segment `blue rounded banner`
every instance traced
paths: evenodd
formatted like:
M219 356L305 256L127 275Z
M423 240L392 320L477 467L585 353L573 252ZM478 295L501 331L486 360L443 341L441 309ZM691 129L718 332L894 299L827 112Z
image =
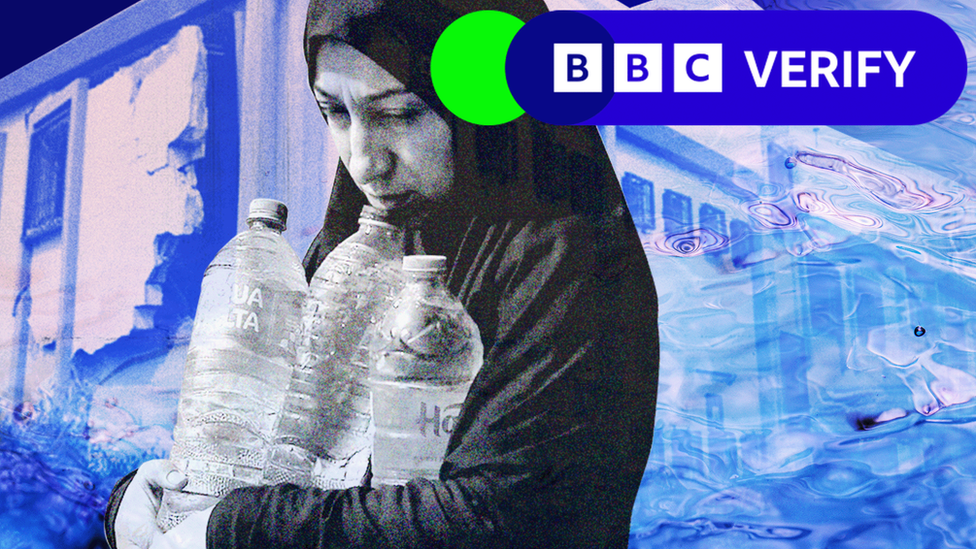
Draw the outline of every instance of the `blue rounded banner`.
M961 40L945 22L931 15L915 11L793 11L771 12L632 11L589 11L585 12L553 12L534 18L519 31L508 50L506 73L514 98L530 116L555 124L706 125L901 125L925 123L943 115L958 99L965 84L967 61Z

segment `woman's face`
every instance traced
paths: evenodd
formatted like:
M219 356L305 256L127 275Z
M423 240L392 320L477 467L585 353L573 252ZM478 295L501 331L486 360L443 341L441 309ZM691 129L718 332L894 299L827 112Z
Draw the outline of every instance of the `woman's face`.
M396 210L424 208L446 197L451 189L454 176L451 132L447 123L420 98L407 90L398 80L375 62L347 44L327 41L318 52L313 90L317 103L327 122L341 159L358 187L365 194L371 206L385 210Z

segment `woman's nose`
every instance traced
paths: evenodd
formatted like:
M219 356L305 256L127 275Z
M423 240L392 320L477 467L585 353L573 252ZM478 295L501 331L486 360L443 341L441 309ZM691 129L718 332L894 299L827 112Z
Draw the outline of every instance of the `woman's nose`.
M388 178L392 172L394 161L393 155L382 129L370 128L363 124L353 123L350 128L350 160L349 171L354 180L362 184L366 184Z

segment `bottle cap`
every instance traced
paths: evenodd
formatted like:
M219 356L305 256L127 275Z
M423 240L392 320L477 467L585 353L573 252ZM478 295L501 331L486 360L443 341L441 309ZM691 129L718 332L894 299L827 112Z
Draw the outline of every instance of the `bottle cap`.
M249 211L248 220L256 219L265 220L277 225L284 231L286 227L288 211L285 204L277 200L262 198L251 200Z
M435 255L410 255L403 258L403 270L410 272L446 273L446 257Z

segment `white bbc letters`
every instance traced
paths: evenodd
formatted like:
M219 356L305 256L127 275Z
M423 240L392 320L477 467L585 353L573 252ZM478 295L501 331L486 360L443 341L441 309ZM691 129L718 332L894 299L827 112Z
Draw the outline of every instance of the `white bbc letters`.
M553 89L555 93L602 93L602 43L555 43L553 51ZM663 60L662 44L632 43L622 43L613 45L613 72L614 92L658 93L662 91ZM722 92L722 44L674 44L674 92Z
M674 92L722 92L722 44L676 44L674 46Z
M587 44L555 43L554 48L554 93L598 93L602 92L602 45L598 43Z
M624 43L622 44L614 44L614 92L638 92L653 93L662 91L662 44Z

